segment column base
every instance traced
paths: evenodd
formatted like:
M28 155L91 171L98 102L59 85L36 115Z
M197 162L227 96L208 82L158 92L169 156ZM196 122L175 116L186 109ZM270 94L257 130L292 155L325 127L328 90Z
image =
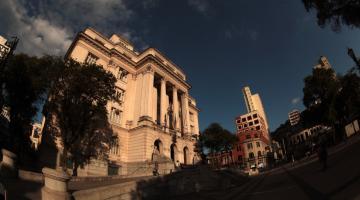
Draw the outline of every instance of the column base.
M71 195L68 191L68 181L69 181L71 177L67 174L65 172L52 169L48 168L43 168L42 173L43 171L44 181L44 185L41 191L42 193L42 199L64 200L69 200L71 199Z
M149 116L142 116L139 118L138 125L141 126L151 126L155 123L151 120L153 119Z

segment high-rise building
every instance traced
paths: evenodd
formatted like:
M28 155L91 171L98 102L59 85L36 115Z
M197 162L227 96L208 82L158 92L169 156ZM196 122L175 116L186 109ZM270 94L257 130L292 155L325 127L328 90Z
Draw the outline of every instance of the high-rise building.
M235 119L235 122L237 131L238 143L235 147L232 152L233 160L243 164L244 167L248 169L256 167L257 168L266 165L266 160L264 160L265 155L270 149L270 138L269 133L266 127L265 121L258 111L253 111L246 114L240 116Z
M244 96L245 104L247 109L247 113L240 116L235 119L235 121L237 132L237 136L239 139L238 144L233 148L232 152L233 160L241 164L246 169L252 171L258 168L265 167L267 162L265 158L267 153L271 150L270 145L271 145L268 124L266 118L265 112L259 94L252 94L249 87L244 87L242 91Z
M291 111L288 115L289 119L291 125L293 126L299 123L300 119L300 111L295 109L296 110Z
M254 111L258 111L259 115L264 119L265 126L267 130L269 129L267 120L263 105L259 94L252 94L250 88L247 86L243 88L243 93L246 106L248 114L249 113Z
M198 155L194 150L199 131L198 109L194 98L189 95L190 85L187 81L185 72L155 48L149 48L140 53L135 51L133 45L121 36L113 35L108 38L92 29L88 28L77 35L66 54L66 59L70 58L83 63L96 63L111 73L117 78L116 87L119 102L108 102L107 106L109 122L117 138L111 145L111 149L109 153L109 159L106 163L95 160L79 171L79 175L106 175L110 174L121 175L151 175L156 161L159 165L160 174L169 173L174 169L174 164L192 164L198 161ZM62 149L61 145L57 145L58 149Z

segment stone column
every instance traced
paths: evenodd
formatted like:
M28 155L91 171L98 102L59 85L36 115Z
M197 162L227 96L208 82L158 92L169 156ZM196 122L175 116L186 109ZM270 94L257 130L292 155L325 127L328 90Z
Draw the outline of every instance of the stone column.
M41 191L42 195L42 199L64 200L69 200L71 199L71 195L68 191L68 181L69 181L71 177L65 172L48 168L43 168L42 171L44 178L44 186L43 186Z
M183 116L181 117L183 117L182 122L183 120L183 125L185 134L189 133L190 131L190 127L189 110L188 95L189 94L186 93L182 94L181 98L182 102L182 112Z
M18 169L16 163L17 160L17 156L13 153L5 149L2 149L1 151L3 156L2 163L1 161L0 168L0 175L3 177L12 178L16 178L18 175Z
M163 126L165 126L165 115L167 111L166 105L165 100L166 102L166 82L164 78L161 79L160 98L160 124Z
M174 120L176 120L175 123L175 130L178 130L179 128L179 121L181 121L181 119L179 119L179 108L177 88L174 85L173 90L173 105L174 109L173 110L174 116Z
M154 72L150 65L149 65L143 73L143 76L141 94L141 106L139 122L140 122L144 121L145 123L146 124L142 123L139 125L149 125L153 121L151 112L152 110L152 94L154 78ZM151 122L149 123L146 122Z

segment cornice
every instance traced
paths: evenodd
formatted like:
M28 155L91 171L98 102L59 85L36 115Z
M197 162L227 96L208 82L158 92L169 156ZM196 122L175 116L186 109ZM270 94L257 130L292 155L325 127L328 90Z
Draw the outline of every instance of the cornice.
M196 107L192 104L189 104L189 107L191 107L199 112L200 112L200 109Z
M191 89L191 85L181 78L167 66L158 58L155 56L151 54L145 55L142 59L137 62L134 61L129 58L120 52L116 49L115 48L109 49L104 46L99 41L95 40L83 32L79 32L76 36L65 55L65 59L68 59L70 56L70 54L76 45L77 41L83 40L87 43L91 45L91 46L105 54L106 56L111 57L116 57L123 61L124 61L136 69L138 69L142 67L150 62L152 62L162 69L168 74L175 78L176 80L185 85L187 89Z

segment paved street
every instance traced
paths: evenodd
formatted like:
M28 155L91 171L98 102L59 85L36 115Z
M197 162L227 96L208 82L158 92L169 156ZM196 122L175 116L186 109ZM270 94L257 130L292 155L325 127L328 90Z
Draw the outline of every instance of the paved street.
M321 165L315 160L300 167L287 166L266 174L251 178L246 184L240 185L224 190L202 192L194 195L195 196L188 195L177 198L178 199L267 199L289 199L293 200L298 199L360 199L360 142L356 137L353 141L347 142L353 144L346 144L331 150L328 162L328 168L325 172L321 171Z
M316 158L305 161L300 161L293 166L289 164L256 177L246 178L229 171L223 171L211 172L205 167L200 170L202 175L192 177L190 172L184 171L183 177L198 179L196 181L205 182L204 188L197 193L189 193L182 195L173 196L169 194L170 199L266 199L289 199L293 200L300 199L360 199L360 136L356 136L347 142L329 150L328 170L324 171L319 170L321 167ZM41 183L36 183L25 181L8 180L5 184L10 189L11 197L18 199L38 199L40 196ZM97 187L94 185L92 186L87 184L86 187ZM206 187L205 185L211 185Z

